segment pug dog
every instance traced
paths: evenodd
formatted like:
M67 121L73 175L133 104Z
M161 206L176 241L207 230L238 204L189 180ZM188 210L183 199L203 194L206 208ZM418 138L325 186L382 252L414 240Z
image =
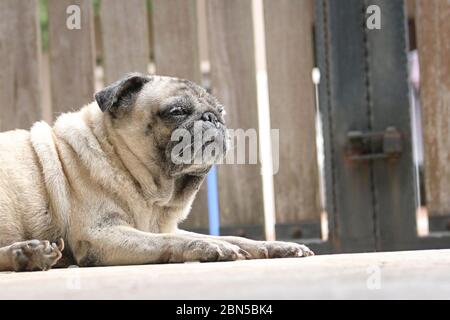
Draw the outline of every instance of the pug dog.
M62 267L74 264L81 266L96 266L221 261L230 260L310 256L314 253L305 246L294 243L274 241L258 241L237 237L220 237L191 233L178 229L177 225L187 217L196 193L212 164L222 159L227 150L227 137L222 105L203 88L189 81L170 77L152 76L133 73L95 93L95 101L76 112L59 115L52 128L44 122L35 122L30 131L18 130L0 133L0 271L47 270L53 266ZM211 136L200 144L200 152L208 146L218 146L204 161L173 161L174 156L186 156L193 144L179 147L179 139L172 139L176 130L196 135L209 131ZM187 155L192 160L197 158L198 151L194 150Z

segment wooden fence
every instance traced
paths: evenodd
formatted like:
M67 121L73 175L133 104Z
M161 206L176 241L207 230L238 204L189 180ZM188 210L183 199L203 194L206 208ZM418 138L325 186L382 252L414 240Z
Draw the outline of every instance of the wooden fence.
M448 165L450 154L450 65L449 61L450 49L450 43L448 37L450 33L450 2L443 0L406 0L406 6L410 30L413 40L409 47L418 50L420 66L420 96L422 115L424 158L424 177L423 181L425 192L423 202L426 206L428 214L430 231L450 231L450 166Z
M2 0L0 6L0 93L1 102L0 129L29 128L33 122L42 118L51 121L60 113L77 109L92 100L95 89L113 81L132 71L147 72L152 64L156 74L183 77L206 85L210 79L210 89L227 108L229 128L258 128L258 108L252 0L127 0L101 0L96 8L92 0L64 0L30 1ZM288 235L294 231L300 237L299 226L314 224L319 231L320 213L318 179L314 124L315 115L314 90L311 80L311 71L314 65L312 32L313 14L313 0L294 1L290 0L266 1L264 10L271 119L272 128L280 128L280 171L274 178L277 227ZM263 237L264 214L262 179L259 165L222 165L218 171L221 232ZM207 231L208 219L205 185L203 187L184 226ZM81 10L81 29L67 29L68 5L77 5ZM40 28L39 10L48 16L48 31ZM42 49L42 32L48 32L48 49ZM308 236L320 237L320 231ZM210 71L200 68L206 63Z
M424 163L426 204L430 218L430 230L441 231L450 229L450 167L449 163L450 153L450 44L449 36L450 32L450 2L442 0L431 1L419 0L410 1L412 18L416 18L417 42L420 60L422 116L424 147Z
M131 71L150 72L189 79L207 86L227 108L229 128L258 128L257 69L254 56L260 48L255 46L254 8L252 0L44 0L0 0L0 129L29 128L34 121L41 119L52 121L60 113L77 109L91 101L95 90ZM280 129L279 172L273 177L277 235L286 238L301 237L320 238L321 208L316 146L314 89L311 80L311 71L315 64L313 40L314 0L263 0L265 47L271 127ZM448 227L450 208L450 140L448 132L450 117L450 76L449 62L450 4L444 0L406 0L408 15L415 22L421 69L427 206L432 217L441 217ZM223 233L246 235L258 238L263 236L264 214L262 179L260 165L222 165L218 170L220 222ZM208 221L206 190L204 185L195 202L190 216L184 224L186 228L207 231ZM76 4L81 10L81 29L67 29L67 7ZM41 23L42 16L48 16L48 24Z

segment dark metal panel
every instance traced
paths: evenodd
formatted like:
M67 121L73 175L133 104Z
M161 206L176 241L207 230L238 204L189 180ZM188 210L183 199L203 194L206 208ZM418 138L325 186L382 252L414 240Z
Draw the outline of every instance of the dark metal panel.
M358 0L346 1L316 0L316 57L322 76L319 92L324 134L327 210L329 225L329 241L307 241L308 245L313 246L317 251L350 252L382 250L407 250L431 248L448 248L450 244L450 232L432 233L426 237L417 237L415 173L413 166L407 75L407 41L403 0ZM358 131L360 136L370 140L357 157L345 154L349 131ZM370 30L366 28L366 8L373 3L381 8L381 30ZM431 220L430 230L436 229ZM395 149L395 155L387 152Z
M321 1L318 16L322 15L324 20L322 34L325 48L323 54L325 58L320 65L324 83L321 87L321 96L329 96L321 102L326 118L324 122L327 143L325 147L327 162L327 195L330 200L327 210L333 221L333 229L330 233L330 239L337 252L373 251L375 247L374 226L371 185L370 162L353 162L346 158L345 151L348 131L357 130L365 131L369 130L369 113L367 99L365 52L363 27L364 23L364 2L357 0L345 1Z
M403 0L366 0L366 6L374 4L381 8L381 29L370 30L365 27L368 77L368 99L371 117L370 121L371 131L382 131L392 125L401 133L402 141L402 153L398 159L390 160L373 160L373 188L376 223L377 250L390 250L401 249L403 244L416 238L416 218L415 211L417 201L416 197L414 169L412 153L411 128L408 92L407 53L404 7Z

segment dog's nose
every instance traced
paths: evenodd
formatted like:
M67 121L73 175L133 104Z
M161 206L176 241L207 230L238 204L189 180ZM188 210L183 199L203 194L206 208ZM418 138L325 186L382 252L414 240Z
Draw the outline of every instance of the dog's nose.
M206 112L202 114L202 120L216 124L218 120L216 116L216 115L211 112Z

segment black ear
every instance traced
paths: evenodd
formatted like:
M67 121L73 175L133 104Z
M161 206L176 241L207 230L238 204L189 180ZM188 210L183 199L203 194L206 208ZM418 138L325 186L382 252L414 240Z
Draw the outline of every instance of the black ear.
M122 79L115 82L106 87L94 95L96 101L98 105L103 112L108 111L115 111L119 109L119 107L131 107L131 106L136 98L136 94L141 90L145 83L150 82L150 77L137 73L133 73L128 75Z

